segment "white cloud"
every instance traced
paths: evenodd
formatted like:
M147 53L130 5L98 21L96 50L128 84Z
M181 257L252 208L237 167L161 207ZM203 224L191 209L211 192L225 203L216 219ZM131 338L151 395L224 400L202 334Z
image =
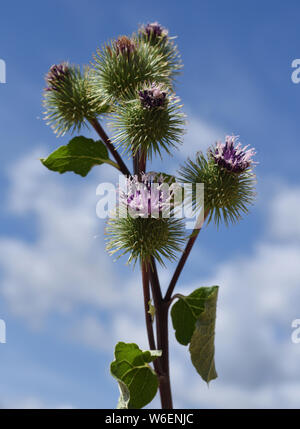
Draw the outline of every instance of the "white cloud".
M114 344L109 331L107 330L107 326L97 318L93 316L88 316L72 323L72 324L67 333L69 340L73 340L86 346L102 351L106 351L112 353L113 344Z
M141 349L148 349L148 345L146 335L146 329L143 322L143 311L131 313L115 309L111 314L108 321L105 323L95 316L88 316L76 321L67 332L69 340L71 339L86 346L91 347L102 352L104 351L111 355L112 355L115 344L119 341L130 342L134 342L138 344Z
M46 404L38 398L29 396L27 397L17 398L5 400L1 402L0 403L0 409L43 409L47 408L56 409L72 409L73 407L69 404L56 404Z
M273 236L280 239L291 240L295 240L299 241L300 235L300 224L299 220L300 204L300 189L293 186L286 186L280 188L270 205L271 214L270 215L271 222L270 227L270 231Z
M185 158L194 155L198 151L206 152L209 146L213 145L217 141L224 140L226 133L221 129L198 118L194 116L189 114L187 124L187 132L184 138L184 148L183 146L179 148L179 152L181 156Z

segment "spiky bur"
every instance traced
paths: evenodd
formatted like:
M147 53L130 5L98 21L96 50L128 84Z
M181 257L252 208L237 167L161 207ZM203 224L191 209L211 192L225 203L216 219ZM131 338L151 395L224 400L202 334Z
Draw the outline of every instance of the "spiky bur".
M226 136L225 144L217 143L216 146L209 149L206 156L202 152L198 152L195 161L189 159L180 170L181 181L189 183L204 183L204 210L208 212L208 223L212 220L218 225L222 219L227 224L230 222L234 223L241 219L242 215L247 213L249 209L249 205L253 204L256 195L255 191L256 177L253 172L253 168L256 163L251 159L255 153L253 149L242 148L240 144L235 144L237 139L235 136Z
M124 149L134 155L140 150L150 158L152 157L153 153L161 155L161 150L165 150L168 153L182 141L182 137L184 133L185 117L181 110L180 100L162 86L163 85L149 84L136 93L136 99L122 103L116 108L116 112L112 116L113 120L111 126L115 132L113 140L117 145L123 145Z
M46 84L47 85L44 91L44 97L43 104L45 108L45 119L57 134L62 135L69 131L79 131L82 126L86 124L86 121L93 119L98 115L107 112L109 108L107 104L93 96L90 79L89 70L86 68L81 74L80 67L70 65L67 63L62 63L57 65L52 66L45 78Z
M108 239L107 249L111 255L121 251L120 255L129 254L128 263L134 262L135 264L138 259L142 262L150 263L152 255L161 265L164 265L163 258L174 260L178 251L182 250L181 245L184 241L184 225L180 219L170 218L161 219L136 217L138 218L127 217L125 218L116 217L110 219L106 228L106 232Z
M181 66L179 60L177 51L172 44L172 49L163 47L159 44L152 44L137 35L130 38L126 36L122 36L99 49L94 56L94 72L93 77L94 91L100 98L109 102L114 101L126 100L134 98L136 92L145 82L152 81L158 81L172 87L172 82L176 74Z
M157 22L156 22L146 24L141 26L138 31L138 38L139 40L156 47L160 52L163 58L166 60L173 71L173 76L176 77L182 67L180 56L176 45L174 44L173 40L176 37L170 37L167 29Z
M153 255L163 266L163 258L174 259L177 251L181 250L181 246L185 238L183 223L181 219L175 219L172 215L172 209L170 209L170 202L172 199L172 191L170 192L163 187L163 182L154 183L155 175L149 174L143 174L140 183L137 176L127 177L125 189L120 190L120 203L115 217L111 218L108 222L106 230L108 237L108 243L107 248L110 253L121 252L120 256L129 253L128 263L135 262L139 259L142 262L150 263ZM170 217L162 217L167 214Z

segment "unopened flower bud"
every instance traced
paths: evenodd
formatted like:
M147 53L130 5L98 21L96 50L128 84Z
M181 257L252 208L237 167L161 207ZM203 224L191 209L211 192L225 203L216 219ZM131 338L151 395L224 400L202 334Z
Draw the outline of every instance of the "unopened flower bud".
M45 78L45 79L47 86L45 89L47 91L58 91L61 84L62 84L66 77L69 73L69 68L68 63L64 62L60 64L56 64L52 65L50 69Z
M166 37L168 34L168 30L163 27L157 22L152 22L154 23L149 23L144 27L143 27L141 31L145 34L147 35L148 40L153 39L155 39L162 36L162 37Z
M126 54L128 55L133 52L135 51L135 44L126 36L120 36L115 43L115 48L118 56L120 54L124 55Z

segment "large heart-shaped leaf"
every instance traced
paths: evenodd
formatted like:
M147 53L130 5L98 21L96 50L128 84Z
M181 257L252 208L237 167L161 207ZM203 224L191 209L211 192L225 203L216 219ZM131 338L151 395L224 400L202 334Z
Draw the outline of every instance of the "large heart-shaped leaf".
M102 164L103 163L108 163L118 168L116 164L109 159L107 148L101 141L94 141L93 139L89 139L82 136L74 137L68 144L57 149L45 159L41 159L41 161L48 169L62 173L70 171L85 177L89 172L93 166Z

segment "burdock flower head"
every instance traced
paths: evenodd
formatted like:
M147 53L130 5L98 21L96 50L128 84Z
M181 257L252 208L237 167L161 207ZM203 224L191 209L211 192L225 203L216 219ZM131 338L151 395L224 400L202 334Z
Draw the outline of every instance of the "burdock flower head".
M139 91L139 95L141 102L142 106L151 109L149 108L157 107L161 107L165 104L166 96L166 92L162 90L162 89L161 85L153 83L148 89L141 90Z
M162 149L171 154L171 150L181 143L185 124L185 117L181 110L182 106L179 99L163 84L159 84L149 82L141 86L136 93L136 98L128 102L120 104L113 115L114 121L111 125L116 132L113 141L118 145L124 146L126 150L130 151L135 155L140 149L150 160L154 152L161 156Z
M167 212L170 208L170 204L173 194L172 190L170 191L169 186L165 183L163 183L163 177L153 173L149 173L141 175L141 181L137 175L126 178L125 190L120 190L120 202L123 207L127 208L130 215L134 217L157 217Z
M227 136L224 143L218 143L213 147L209 149L206 156L201 152L197 153L195 161L188 159L184 166L180 169L182 181L194 184L199 183L204 183L204 210L208 218L208 222L213 219L217 225L222 219L227 224L230 222L235 222L241 219L243 213L247 213L249 205L253 204L255 196L255 187L256 179L251 167L256 164L252 158L255 153L254 149L247 149L248 146L242 147L240 143L236 143L237 137L233 136Z
M51 126L57 135L63 135L68 131L78 131L92 119L99 115L108 111L109 106L98 98L94 97L91 86L90 70L87 66L81 71L80 67L63 62L63 63L52 65L45 78L47 86L43 94L44 98L43 102L45 109L45 117L47 124Z
M237 173L240 173L251 167L255 163L252 158L256 153L253 148L247 149L249 146L242 147L241 143L236 143L238 136L226 136L225 143L217 142L215 149L211 150L212 157L218 165L225 168L230 171Z
M170 201L172 197L172 191L169 191L169 187L164 188L163 177L154 173L143 174L140 181L137 176L132 176L126 180L126 190L120 190L119 205L115 216L109 219L106 229L106 233L108 237L107 249L112 254L120 252L120 256L124 254L129 254L128 263L132 261L135 263L138 259L142 262L150 262L153 256L157 261L163 265L163 257L172 260L175 258L176 252L180 250L185 238L184 224L181 219L175 218L172 214L172 208L170 211Z
M45 79L47 86L45 89L47 91L58 91L60 87L70 72L69 68L68 63L64 62L63 63L57 64L52 65L50 69L45 78Z
M156 39L159 37L167 37L168 35L168 30L166 29L157 22L152 22L154 23L149 23L140 30L140 32L144 33L147 36L148 40L155 39Z
M126 36L120 36L115 43L115 47L117 55L121 54L123 55L127 54L128 55L133 52L135 51L135 43L130 39Z

